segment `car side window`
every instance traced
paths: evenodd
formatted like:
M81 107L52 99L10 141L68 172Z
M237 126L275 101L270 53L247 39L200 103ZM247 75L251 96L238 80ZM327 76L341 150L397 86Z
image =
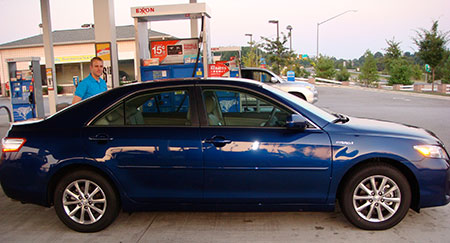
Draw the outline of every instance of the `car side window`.
M254 71L254 75L255 79L264 83L270 83L271 81L271 75L268 74L268 73L260 71L256 71L255 73Z
M224 90L204 89L203 94L204 105L206 112L208 125L213 126L267 127L284 127L286 124L287 117L292 113L279 106L274 104L266 99L252 94L245 91L236 91Z
M191 122L189 108L189 91L182 89L180 90L175 90L159 92L154 92L137 95L124 101L119 105L108 112L107 112L93 123L93 125L106 126L124 125L131 126L136 125L159 126L163 125L176 126L190 126Z
M93 125L98 126L119 126L124 125L124 109L123 102L121 102L121 103L112 109L108 111L103 115L102 115L93 122Z

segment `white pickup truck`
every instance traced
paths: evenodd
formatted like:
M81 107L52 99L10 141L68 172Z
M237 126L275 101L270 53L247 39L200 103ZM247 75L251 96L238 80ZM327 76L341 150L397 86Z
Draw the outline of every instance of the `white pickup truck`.
M311 103L317 102L318 98L318 93L316 87L312 84L302 81L296 81L294 82L285 80L269 70L261 68L246 67L241 69L242 78L250 79L262 82L270 85L279 89L297 96Z

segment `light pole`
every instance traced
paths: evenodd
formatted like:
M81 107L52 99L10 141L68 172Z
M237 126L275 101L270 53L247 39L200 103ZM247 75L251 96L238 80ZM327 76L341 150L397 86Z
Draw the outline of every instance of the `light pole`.
M252 34L245 34L245 36L249 36L250 38L250 42L249 42L252 48L253 43L252 40Z
M277 20L269 20L269 23L277 24L277 41L279 41L279 21Z
M319 56L319 26L324 23L336 18L340 16L349 12L357 12L357 10L348 10L346 11L341 13L322 22L318 23L317 24L317 49L316 58L320 57Z
M289 25L285 28L289 31L290 43L290 51L292 51L292 34L291 33L292 29L293 29L291 25Z

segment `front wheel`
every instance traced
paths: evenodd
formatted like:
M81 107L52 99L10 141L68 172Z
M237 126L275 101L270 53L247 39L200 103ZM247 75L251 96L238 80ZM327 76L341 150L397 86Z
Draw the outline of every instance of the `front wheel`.
M340 196L340 206L343 213L348 220L357 227L368 230L382 230L390 228L399 223L405 216L409 209L411 201L411 190L407 178L397 169L389 164L380 163L363 167L351 174L346 182Z
M81 232L94 232L102 230L112 223L117 216L119 211L119 201L116 192L108 180L94 172L86 170L71 173L65 176L60 180L55 189L54 198L55 211L62 222L72 229Z

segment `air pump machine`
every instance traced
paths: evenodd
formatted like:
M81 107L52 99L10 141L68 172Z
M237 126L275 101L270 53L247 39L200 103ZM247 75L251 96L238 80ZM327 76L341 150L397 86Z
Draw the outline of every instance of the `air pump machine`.
M11 102L13 113L14 122L26 120L33 118L42 118L45 116L43 103L42 82L40 64L40 57L29 57L27 58L15 58L7 59L9 78L10 84Z

